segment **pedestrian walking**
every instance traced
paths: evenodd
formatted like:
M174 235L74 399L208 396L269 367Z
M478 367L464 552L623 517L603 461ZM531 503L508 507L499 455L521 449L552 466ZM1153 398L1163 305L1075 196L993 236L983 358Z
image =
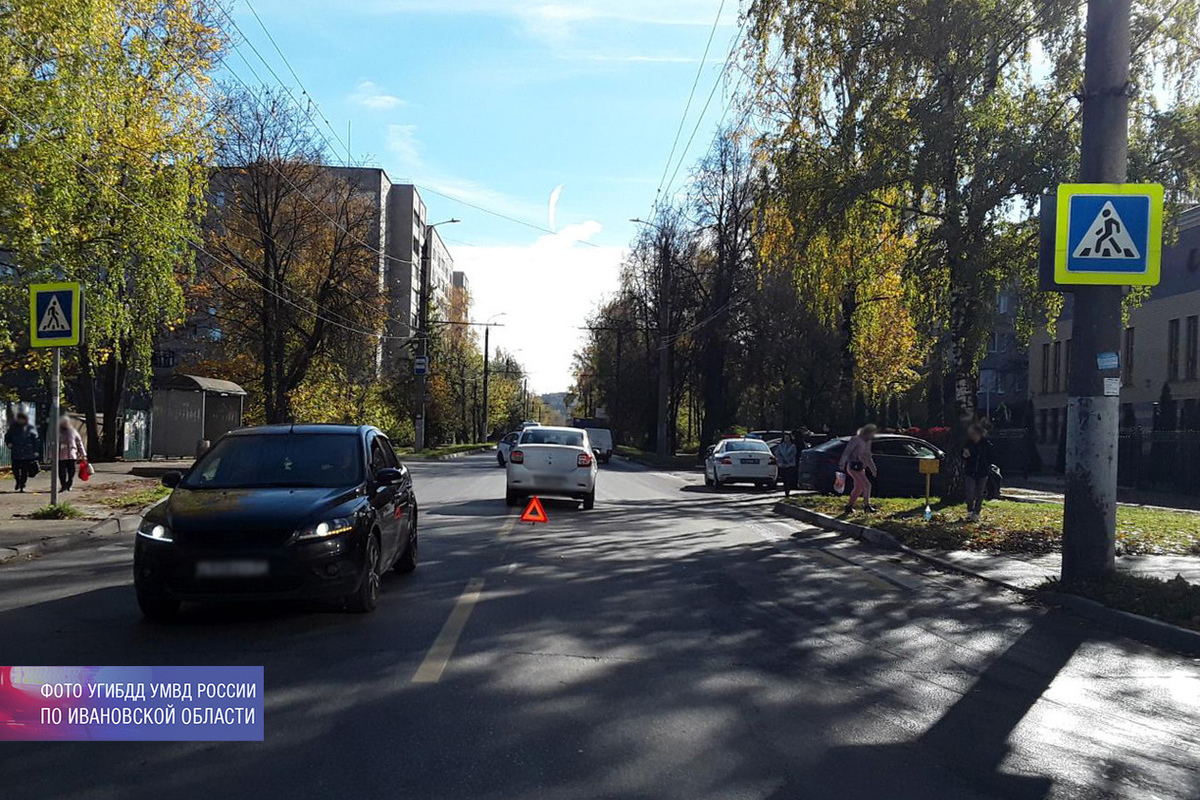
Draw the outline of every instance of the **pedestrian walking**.
M10 451L16 491L24 492L29 478L35 476L38 471L38 464L41 454L40 442L37 431L30 423L27 413L19 412L14 417L5 434L4 441Z
M792 433L784 433L781 441L774 450L780 475L784 485L785 497L790 496L791 491L796 488L797 474L797 448Z
M62 491L71 491L76 473L77 466L79 461L86 458L86 452L83 440L79 432L71 423L69 417L63 416L59 422L59 478Z
M867 473L870 472L871 477L878 478L878 471L871 452L871 443L878 429L875 424L867 424L858 430L857 434L849 440L840 459L839 468L853 479L853 487L845 509L847 513L852 511L857 500L861 495L864 503L864 511L873 512L877 509L871 505L870 498L872 485Z
M975 523L979 520L989 478L992 472L993 458L993 446L987 435L986 427L979 423L974 423L968 428L967 439L962 452L962 466L965 500L967 507L967 521Z

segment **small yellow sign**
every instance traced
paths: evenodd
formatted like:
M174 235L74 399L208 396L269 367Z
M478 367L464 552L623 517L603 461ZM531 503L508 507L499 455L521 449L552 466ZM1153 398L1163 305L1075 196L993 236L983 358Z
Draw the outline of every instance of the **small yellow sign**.
M919 470L920 474L929 475L935 475L940 473L940 460L933 458L924 458L919 461Z

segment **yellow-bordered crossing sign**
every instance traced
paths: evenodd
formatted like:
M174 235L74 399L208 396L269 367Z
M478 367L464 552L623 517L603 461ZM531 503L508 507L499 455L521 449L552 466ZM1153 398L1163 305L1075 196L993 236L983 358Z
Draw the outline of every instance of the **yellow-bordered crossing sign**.
M1164 190L1161 184L1061 184L1057 192L1055 239L1054 280L1060 284L1125 285L1156 285L1160 282Z
M32 347L43 348L74 346L79 344L82 334L82 296L81 285L75 281L30 285L30 338Z

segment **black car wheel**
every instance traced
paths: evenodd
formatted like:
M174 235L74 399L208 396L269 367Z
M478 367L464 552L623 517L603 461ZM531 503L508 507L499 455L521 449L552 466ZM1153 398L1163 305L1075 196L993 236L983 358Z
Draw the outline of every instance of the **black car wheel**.
M594 490L583 498L583 510L590 510L594 509L595 501L595 492Z
M518 505L521 498L515 492L507 491L506 494L506 505L510 507L514 507Z
M417 511L415 505L409 517L409 532L408 545L397 561L394 568L400 574L412 573L418 565L418 553L419 543Z
M380 564L381 556L378 536L373 533L367 539L363 571L358 589L347 598L346 605L348 610L358 613L368 613L376 608L380 591Z
M497 456L498 466L502 468L505 467L505 461L504 457L502 453L498 451Z
M139 608L147 619L154 622L168 622L174 618L180 607L180 601L170 596L161 590L140 586L136 586L136 595Z

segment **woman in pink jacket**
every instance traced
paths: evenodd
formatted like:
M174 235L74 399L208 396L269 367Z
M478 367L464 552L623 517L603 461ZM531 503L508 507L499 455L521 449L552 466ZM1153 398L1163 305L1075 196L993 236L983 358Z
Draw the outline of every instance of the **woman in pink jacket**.
M867 474L868 469L872 476L877 477L878 473L871 451L871 442L877 430L877 426L873 424L866 424L848 442L839 461L839 468L853 479L853 489L845 509L848 513L853 510L855 503L861 494L864 501L864 510L871 512L877 510L870 503L871 484Z
M62 491L71 491L78 461L86 458L86 452L82 437L67 417L63 416L59 423L59 478Z

